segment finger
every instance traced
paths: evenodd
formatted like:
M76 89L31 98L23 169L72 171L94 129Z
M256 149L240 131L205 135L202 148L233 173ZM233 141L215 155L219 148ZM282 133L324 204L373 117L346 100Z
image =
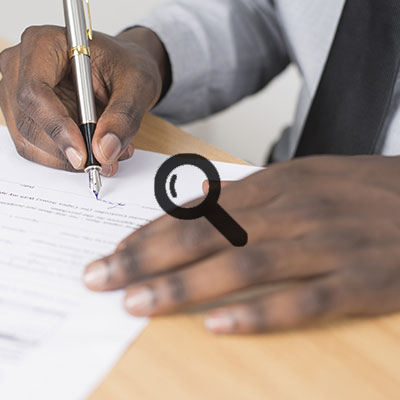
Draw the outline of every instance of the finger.
M248 209L253 207L257 207L271 203L277 198L278 198L283 189L282 184L277 184L276 179L277 174L273 169L268 169L253 174L242 180L234 182L230 182L222 186L221 197L220 195L219 202L222 207L232 210L235 209Z
M256 207L244 210L240 208L231 210L227 208L228 211L232 216L246 231L249 237L249 243L253 243L262 239L266 240L289 239L297 237L318 229L325 225L325 220L321 218L314 218L312 211L302 210L302 212L297 212L294 210L281 210L268 206L258 208ZM224 237L204 218L193 221L180 221L168 216L165 216L144 226L121 242L118 248L128 247L131 245L135 246L137 242L147 238L153 237L160 241L169 240L168 238L183 238L182 243L190 242L190 248L198 248L201 255L207 253L206 246L215 247L212 241L215 237L219 240L215 244L222 243L227 244L222 240ZM188 208L199 204L198 199L188 203L184 207ZM171 251L177 247L177 243L171 243ZM231 183L229 187L236 185L238 183ZM210 240L205 236L210 234ZM184 251L186 247L183 245L182 250ZM193 237L197 242L191 241ZM217 231L219 235L214 235Z
M0 73L4 76L8 69L7 67L10 61L10 60L14 58L16 53L19 53L19 45L17 45L12 47L4 49L4 50L0 52Z
M46 30L34 28L29 29L23 34L21 45L21 59L19 71L18 86L16 97L19 108L41 128L56 144L61 151L69 160L75 169L83 169L86 159L86 153L85 146L81 132L74 120L70 116L68 110L55 93L54 89L65 75L68 67L67 49L68 49L64 30L57 29L53 27ZM25 129L23 133L28 140L33 132Z
M136 100L141 93L135 92L136 86L128 82L122 86L121 79L115 86L109 102L98 122L93 140L93 150L96 157L101 163L111 163L115 162L125 153L127 148L131 143L140 126L143 117L146 110L142 107L145 103L145 99L141 99L142 103Z
M48 167L70 171L76 171L65 157L61 155L50 146L42 146L46 149L50 149L50 153L26 140L18 131L9 102L8 101L7 96L0 95L0 104L9 130L17 151L19 155L28 160ZM1 88L0 93L3 93L3 88ZM0 82L1 87L4 82Z
M209 181L207 180L205 180L202 185L202 188L203 192L205 195L208 194L209 190ZM222 189L226 187L233 182L227 181L222 181L221 183L221 187Z
M343 257L343 261L353 259L337 272L333 272L329 275L321 277L273 294L255 302L224 307L209 314L206 320L206 327L213 332L225 334L236 333L242 334L293 328L317 321L342 315L373 315L392 312L398 310L399 304L398 295L400 284L398 277L398 258L394 257L389 260L386 258L387 254L397 254L397 243L392 245L385 243L362 250L353 250L347 256Z
M33 145L23 137L17 134L13 134L13 140L18 154L25 159L47 167L72 172L77 172L71 165L68 160L64 160L57 158L50 154Z
M343 255L350 251L365 249L372 245L383 244L387 241L387 237L380 235L382 231L391 232L396 235L397 225L388 221L377 220L373 222L377 229L371 231L364 228L363 221L356 216L352 218L338 218L334 216L328 219L312 218L306 213L278 213L274 210L268 213L261 209L246 211L235 211L233 216L248 232L249 242L245 249L256 253L265 252L267 259L278 259L282 254L270 247L277 243L283 242L283 255L294 254L299 263L308 253L316 255L322 258L330 258L331 264L338 262L338 257ZM151 249L161 244L170 256L166 257L161 252L159 258L149 257L149 263L153 268L145 271L147 275L168 270L197 261L209 255L230 247L219 232L212 227L205 219L193 221L178 221L168 216L165 216L141 228L123 240L117 248L117 252L124 251L138 253L144 248L143 259L147 259L147 248ZM285 246L292 242L290 254L286 252ZM192 254L193 258L186 258L188 253ZM304 264L310 262L306 257Z
M102 165L102 169L101 173L103 176L110 177L114 176L118 172L119 166L118 161L117 163L111 164ZM134 148L132 144L130 144L122 156L120 157L119 161L124 161L129 159L133 157L134 152Z
M133 144L129 144L127 148L124 153L123 153L119 159L119 161L124 161L129 159L133 157L134 153L134 149Z
M115 175L118 171L119 167L118 163L113 163L115 164L107 165L102 165L102 167L101 174L106 177L111 177Z
M173 272L165 277L159 277L147 281L133 288L133 293L128 292L128 298L132 297L133 301L128 301L131 313L138 315L146 311L152 315L174 311L186 306L213 299L241 289L261 284L298 279L313 278L336 271L350 271L356 266L363 265L366 272L371 264L375 269L384 252L380 247L374 251L369 248L371 238L369 234L363 235L354 240L350 239L351 235L342 235L348 225L354 236L356 232L355 227L359 230L361 226L342 224L339 230L337 224L333 223L333 231L318 232L308 237L294 240L283 240L275 242L270 241L253 244L241 249L229 249L198 262L183 270ZM141 303L136 307L137 298L141 298L143 292L148 294L151 290L152 295L151 310L147 304L143 311ZM376 241L375 246L385 246L386 241ZM363 293L359 288L358 293Z
M244 179L234 184L227 185L221 194L219 202L224 208L233 209L247 209L251 207L259 207L263 205L269 206L280 201L280 198L288 193L297 193L300 198L307 199L304 193L311 192L314 187L323 183L326 179L321 180L321 174L315 173L321 160L314 161L314 159L304 159L287 162L277 163L265 169L255 173ZM307 190L306 184L311 189ZM325 164L329 164L330 160L329 161Z
M51 155L61 160L67 160L66 155L58 148L56 144L46 133L34 120L19 109L14 101L13 108L13 114L15 121L15 125L16 129L20 134L25 139L30 142L33 146L38 148ZM73 156L77 157L70 152L69 160ZM73 164L68 160L71 165Z
M221 198L225 198L221 201L223 207L229 211L234 210L238 210L233 217L242 226L243 226L249 235L249 241L256 241L262 233L267 238L278 238L284 236L294 236L303 233L307 227L305 223L297 224L289 227L292 229L283 229L292 223L289 213L282 215L276 213L275 210L267 214L260 208L252 207L241 207L241 201L230 202L230 199L244 198L237 193L243 193L247 186L245 181L226 183L222 192ZM163 217L141 228L120 243L119 248L134 245L137 240L154 235L158 235L161 241L171 237L183 236L184 233L171 235L171 233L181 229L186 229L185 225L191 224L192 228L186 228L196 230L198 221L202 221L197 229L203 229L204 224L210 228L205 234L213 233L210 238L214 238L215 229L211 228L208 222L201 219L194 222L182 222L170 217ZM208 242L203 236L200 242L194 244L202 248L206 246L202 245ZM183 207L191 207L199 204L198 199L188 203ZM190 233L188 236L188 242L193 237L200 237ZM265 217L264 219L260 218L261 212ZM310 221L309 225L315 224L315 221ZM266 224L269 229L264 233ZM217 235L219 244L221 237ZM173 245L172 250L177 246Z
M368 245L367 235L356 239L357 245L354 240L349 240L351 235L342 235L348 226L354 235L359 226L333 223L333 229L322 232L318 231L306 237L294 240L267 241L260 243L251 244L241 249L230 249L196 263L181 271L173 272L166 277L157 278L153 280L148 280L146 284L133 288L133 294L129 294L133 299L130 306L132 314L144 312L140 309L135 309L136 299L141 296L142 291L148 293L150 286L153 298L158 300L151 303L151 310L146 306L145 311L152 314L157 314L174 311L186 306L210 300L232 292L256 285L275 282L316 277L337 270L345 270L359 264L365 265L371 254L363 258L359 255L366 252L359 244ZM180 293L180 297L172 296L176 292ZM180 286L178 292L173 286Z
M211 254L222 248L230 246L227 240L205 220L195 221L176 221L178 229L172 230L164 234L163 232L147 236L147 231L134 235L138 239L130 240L129 245L125 240L125 245L119 247L115 253L92 263L87 267L84 277L85 284L92 290L112 290L124 287L141 278L179 267Z
M247 334L265 332L288 329L302 326L317 321L347 314L353 306L349 300L350 296L343 283L340 274L334 274L271 294L265 297L249 303L232 305L218 309L208 314L205 321L206 328L215 334Z
M180 267L194 263L215 253L230 247L226 240L205 218L194 221L179 221L169 217L165 217L142 228L123 241L114 254L90 265L87 272L94 272L90 276L95 277L97 268L112 271L107 282L96 281L86 282L91 289L98 290L108 290L126 286L136 280L149 275L176 269ZM313 210L300 210L252 209L248 211L236 210L231 214L248 233L250 247L246 251L255 250L251 245L259 242L278 241L289 241L301 238L301 244L293 259L297 260L292 266L312 264L306 257L310 254L318 255L322 266L322 259L327 258L326 265L334 265L336 261L336 256L351 250L355 246L360 246L369 243L371 234L367 231L360 229L360 220L339 219L334 216L323 218L317 215L313 216ZM266 244L265 257L274 259L270 249ZM260 249L257 254L263 253Z
M168 216L158 219L141 228L120 243L119 248L134 245L137 240L154 235L159 235L160 239L170 237L184 237L186 232L179 232L183 229L188 229L187 242L193 237L202 241L193 244L193 246L202 248L211 241L205 240L206 236L201 237L200 233L197 235L191 232L197 229L201 231L204 235L213 234L210 238L214 239L215 228L211 228L210 224L202 218L194 221L179 221ZM262 228L267 224L271 224L271 228L268 230L267 237L275 237L275 226L282 226L286 222L281 220L281 216L274 213L267 215L261 208L256 212L257 208L225 207L226 201L223 206L230 212L234 211L232 215L237 222L246 229L250 237L249 240L257 239L264 229ZM221 193L227 193L226 198L228 198L233 194L234 198L241 197L236 194L242 189L241 182L230 182L226 185L226 189ZM199 205L199 200L197 199L186 204L182 207L189 208ZM259 218L260 213L264 214L266 219L270 217L271 221L266 222ZM296 234L300 228L300 224L296 228L286 232ZM283 218L289 224L289 217L287 213ZM232 187L236 188L235 193L227 191ZM183 239L183 244L187 241ZM174 231L174 235L170 234ZM219 240L222 237L218 236Z
M65 162L65 157L50 138L42 131L32 118L29 117L21 111L16 102L20 45L6 50L0 60L3 65L4 75L4 79L1 84L0 97L0 102L6 119L11 130L11 124L20 134L29 138L30 143L47 153Z
M145 276L178 268L192 263L231 246L227 239L204 218L197 219L193 221L183 221L175 219L169 216L165 216L153 222L133 233L120 243L115 253L89 265L86 271L85 280L88 287L94 290L110 290L123 287L135 280ZM282 227L282 221L277 219L272 222L270 231L265 233L265 221L260 219L257 210L233 212L232 216L249 234L249 243L254 243L262 238L279 237L275 232ZM107 277L107 282L98 281L96 277L98 269L100 276ZM99 272L108 269L112 271L111 276ZM294 235L299 231L300 225L297 230L293 229L289 231Z
M211 300L251 286L291 279L311 277L327 273L343 266L342 256L335 257L323 248L307 249L301 241L280 241L275 243L271 242L253 245L239 249L230 249L198 262L187 268L153 279L128 289L126 304L130 312L136 315L150 315L167 313L175 311L187 306ZM137 300L143 298L142 293L150 293L153 300L148 304L144 306Z
M204 218L193 221L182 221L166 216L140 229L131 235L120 244L115 253L91 264L87 267L85 278L86 285L93 290L110 290L123 287L141 278L158 273L173 270L196 262L218 252L231 247L225 237ZM247 231L249 239L249 245L262 241L268 241L289 240L308 235L312 232L317 232L327 222L316 218L312 219L302 214L292 216L290 213L277 213L273 210L268 213L261 209L251 209L250 211L237 210L232 213L233 218ZM329 235L326 235L326 242L331 243ZM314 242L310 240L311 248ZM263 214L263 218L258 217Z

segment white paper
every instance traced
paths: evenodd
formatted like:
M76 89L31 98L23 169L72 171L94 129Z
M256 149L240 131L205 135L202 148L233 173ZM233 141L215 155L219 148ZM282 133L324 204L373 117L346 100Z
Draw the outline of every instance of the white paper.
M123 163L117 176L109 179L103 178L103 188L100 201L96 201L87 188L87 176L48 169L19 158L5 128L0 128L0 399L13 399L70 400L86 398L116 362L126 348L147 324L146 319L134 318L122 311L122 291L102 294L91 293L84 288L81 281L82 271L87 263L113 251L118 242L134 230L163 214L154 197L154 179L157 169L169 157L153 153L137 151L133 159ZM193 173L193 167L182 167L177 184L180 203L201 195L201 173ZM258 169L215 162L222 179L239 179Z

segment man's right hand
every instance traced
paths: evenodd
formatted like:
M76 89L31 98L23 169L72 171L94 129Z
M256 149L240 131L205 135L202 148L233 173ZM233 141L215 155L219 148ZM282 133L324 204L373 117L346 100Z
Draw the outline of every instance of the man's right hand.
M28 28L22 36L21 44L0 53L0 71L3 77L0 83L0 104L17 150L20 155L30 160L50 167L74 171L83 170L87 156L83 138L78 125L76 99L71 70L65 28L52 26ZM113 176L118 168L118 161L133 156L132 140L138 130L143 117L159 100L164 85L169 85L170 77L168 57L161 42L153 32L145 28L134 28L115 37L96 32L91 43L91 59L94 90L99 118L93 141L93 149L96 157L103 166L103 175Z

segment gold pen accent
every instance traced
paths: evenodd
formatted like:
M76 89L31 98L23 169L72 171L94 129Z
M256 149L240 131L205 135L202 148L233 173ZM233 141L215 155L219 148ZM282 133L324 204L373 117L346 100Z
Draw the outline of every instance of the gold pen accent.
M88 21L89 29L87 29L87 36L90 41L94 40L93 39L93 36L92 21L90 7L89 0L82 0L84 3L84 1L86 2L88 17Z
M89 47L85 46L77 46L69 50L69 58L71 59L76 56L81 55L85 55L89 57L91 56L90 50Z

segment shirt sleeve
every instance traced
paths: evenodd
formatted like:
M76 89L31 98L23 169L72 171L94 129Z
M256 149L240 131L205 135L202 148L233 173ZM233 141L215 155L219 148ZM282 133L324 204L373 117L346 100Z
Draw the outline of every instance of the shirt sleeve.
M261 89L288 65L289 59L287 51L271 0L175 0L162 4L149 15L136 24L150 29L158 35L168 52L172 69L172 84L167 94L152 112L177 124L185 123L202 118L226 108L243 98Z

